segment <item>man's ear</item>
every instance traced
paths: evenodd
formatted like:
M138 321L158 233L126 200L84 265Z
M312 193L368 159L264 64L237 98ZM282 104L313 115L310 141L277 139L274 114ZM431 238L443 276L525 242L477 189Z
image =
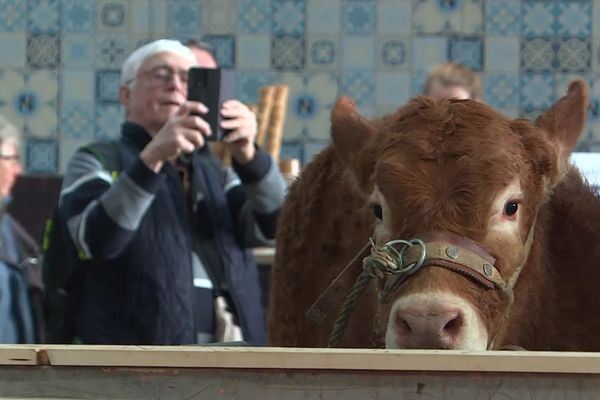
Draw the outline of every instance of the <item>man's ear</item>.
M126 85L121 85L119 88L119 98L120 102L124 105L126 109L128 105L130 96L130 88Z

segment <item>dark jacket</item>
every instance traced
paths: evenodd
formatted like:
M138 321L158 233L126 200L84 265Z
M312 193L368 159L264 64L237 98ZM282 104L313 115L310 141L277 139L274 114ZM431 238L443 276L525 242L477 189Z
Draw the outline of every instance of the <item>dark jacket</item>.
M0 211L0 343L44 343L43 309L42 305L43 291L39 261L40 254L39 249L33 238L25 231L23 227L4 211Z
M150 140L148 133L138 125L125 122L118 145L123 169L116 182L95 157L83 151L78 151L68 164L59 206L66 215L70 233L82 256L92 258L86 267L81 304L77 320L77 336L85 343L126 344L184 344L197 343L193 316L196 309L204 307L207 318L212 318L212 304L194 304L191 254L196 236L210 238L222 258L227 285L237 311L246 341L255 344L264 344L266 339L264 310L260 301L260 286L255 262L245 246L258 244L261 238L272 238L285 188L282 178L271 158L259 150L255 159L247 166L233 165L243 185L227 179L225 171L218 167L207 148L194 154L191 160L192 186L198 187L199 196L190 208L179 173L172 163L166 163L158 175L149 170L139 157L140 152Z

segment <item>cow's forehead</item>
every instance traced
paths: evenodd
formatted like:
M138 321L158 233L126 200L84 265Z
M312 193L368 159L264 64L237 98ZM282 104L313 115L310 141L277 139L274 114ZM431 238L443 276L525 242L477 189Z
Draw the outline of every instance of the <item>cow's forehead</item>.
M402 110L386 119L383 125L384 137L377 139L380 147L379 160L395 159L408 165L421 161L426 162L437 162L441 168L447 168L449 163L456 163L456 167L465 170L472 168L482 168L482 164L495 164L501 171L512 166L518 169L522 163L526 162L520 134L510 127L513 120L476 101L445 101L428 102L416 112L406 113Z

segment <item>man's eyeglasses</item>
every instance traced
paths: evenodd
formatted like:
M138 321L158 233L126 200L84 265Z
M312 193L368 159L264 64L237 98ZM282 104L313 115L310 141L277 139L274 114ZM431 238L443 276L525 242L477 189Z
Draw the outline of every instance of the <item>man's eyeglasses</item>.
M1 155L0 153L0 160L4 160L14 162L20 162L21 158L20 155L16 154L12 155Z
M165 85L170 83L173 79L176 74L181 82L182 83L187 85L188 81L188 70L173 70L172 68L165 66L158 66L149 70L141 71L134 77L126 82L127 85L142 75L146 75L153 86Z

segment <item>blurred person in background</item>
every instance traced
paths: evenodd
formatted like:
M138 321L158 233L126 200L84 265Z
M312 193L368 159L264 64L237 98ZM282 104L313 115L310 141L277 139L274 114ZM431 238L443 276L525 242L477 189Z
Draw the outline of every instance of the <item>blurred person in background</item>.
M20 160L20 152L21 136L19 130L4 117L0 115L0 343L6 344L29 343L43 343L42 294L41 271L38 261L40 256L39 248L34 240L17 221L8 214L7 207L10 201L12 189L17 179L23 170Z
M479 76L474 72L462 64L457 62L450 62L435 66L429 73L425 85L425 95L435 100L443 98L471 99L481 101L482 99L482 85Z
M157 40L135 50L124 62L121 73L120 99L126 113L119 140L114 142L123 166L116 180L95 155L80 148L68 163L62 188L59 208L70 236L85 261L81 300L76 319L76 338L83 343L110 344L186 344L239 341L260 345L266 342L265 311L261 304L261 291L256 264L249 248L267 243L274 238L276 224L286 186L274 160L255 145L256 121L241 108L220 112L230 120L223 121L221 127L230 131L223 140L232 156L232 169L223 169L206 144L206 138L214 133L202 117L208 110L204 104L187 100L188 69L199 64L191 50L176 40ZM235 118L235 112L243 112L246 118Z

